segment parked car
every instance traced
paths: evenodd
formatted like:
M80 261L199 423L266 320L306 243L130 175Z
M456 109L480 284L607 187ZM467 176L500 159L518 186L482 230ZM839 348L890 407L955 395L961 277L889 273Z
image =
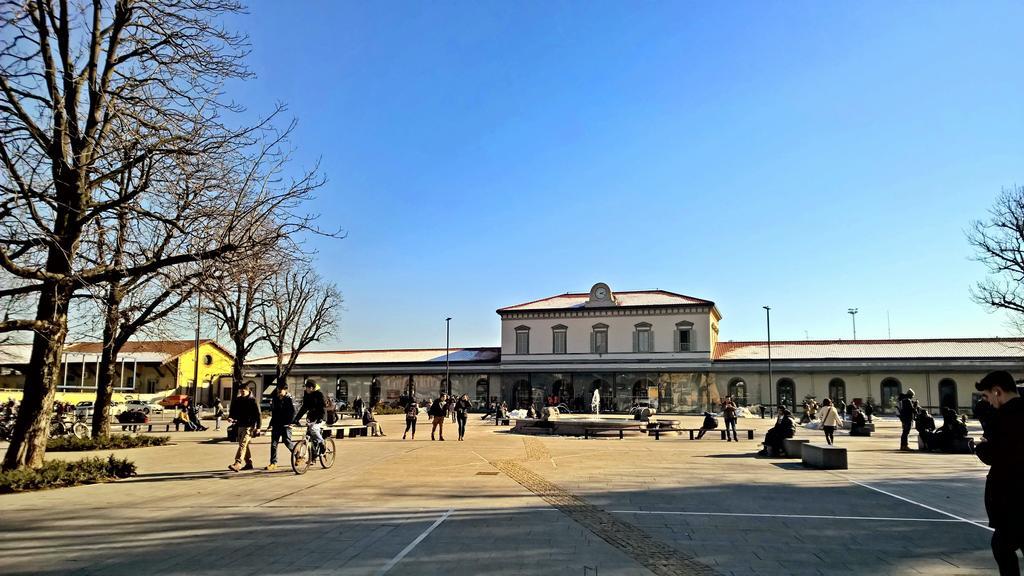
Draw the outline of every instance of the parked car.
M190 397L184 394L176 394L165 397L158 403L165 408L172 408L177 406Z
M94 411L94 404L90 401L80 401L75 406L75 417L79 419L91 418Z
M136 400L128 400L125 404L125 410L139 410L146 414L151 414L149 413L158 414L163 413L164 407L158 404L145 400L138 399Z

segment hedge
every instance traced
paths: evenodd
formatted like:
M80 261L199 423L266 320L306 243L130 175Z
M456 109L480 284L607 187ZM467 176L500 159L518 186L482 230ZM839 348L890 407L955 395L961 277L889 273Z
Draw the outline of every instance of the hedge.
M50 438L47 443L47 451L84 451L132 448L154 446L161 446L167 444L169 440L169 436L156 436L115 434L106 437L81 439L76 437L70 437Z
M21 468L7 472L0 472L0 493L8 493L107 482L136 475L136 465L126 459L118 459L112 454L107 458L93 457L74 462L56 460L47 462L39 469Z

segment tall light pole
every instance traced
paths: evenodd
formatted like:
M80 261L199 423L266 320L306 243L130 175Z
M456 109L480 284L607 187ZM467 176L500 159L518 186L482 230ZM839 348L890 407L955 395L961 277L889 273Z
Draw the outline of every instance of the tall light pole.
M853 330L853 340L857 340L856 331L856 326L855 317L858 312L858 308L849 308L847 312L851 315Z
M770 322L770 312L771 308L768 306L762 306L766 313L767 342L768 344L768 379L770 410L770 414L774 416L775 405L772 392L773 380L771 345Z
M446 317L446 365L445 376L446 390L449 395L451 394L450 371L449 353L450 347L450 325L451 317Z
M194 406L197 401L198 391L198 380L200 356L200 333L201 311L201 292L197 296L197 313L195 337L194 377L190 398L190 401Z

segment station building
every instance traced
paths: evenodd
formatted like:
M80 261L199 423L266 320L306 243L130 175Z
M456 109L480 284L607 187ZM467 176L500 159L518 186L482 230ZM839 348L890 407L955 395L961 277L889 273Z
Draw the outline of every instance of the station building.
M780 404L795 408L807 397L870 401L883 413L894 411L897 396L911 387L924 407L952 406L969 411L977 399L973 384L989 371L1002 368L1016 374L1024 373L1024 339L1006 338L981 339L967 338L891 340L740 342L719 340L721 314L713 301L661 290L613 292L607 284L597 283L588 292L562 294L498 309L502 346L446 349L323 351L301 353L289 378L294 387L309 378L350 405L357 397L370 402L396 403L405 395L426 401L444 391L467 395L476 402L505 401L511 408L554 401L565 404L573 411L588 411L594 391L598 389L603 412L622 412L637 404L651 404L663 413L699 413L716 405L724 395L732 395L741 405ZM246 368L265 391L273 387L275 357L253 360ZM450 382L444 378L448 361Z

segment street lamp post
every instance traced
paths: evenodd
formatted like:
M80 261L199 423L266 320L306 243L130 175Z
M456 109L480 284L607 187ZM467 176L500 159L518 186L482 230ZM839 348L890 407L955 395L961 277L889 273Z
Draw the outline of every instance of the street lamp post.
M446 364L445 375L446 391L450 396L452 388L450 381L450 363L449 359L450 343L450 325L451 317L446 317Z
M856 331L856 326L855 317L858 312L858 308L849 308L847 312L851 315L853 330L853 340L857 340Z
M194 375L190 401L193 405L197 402L198 390L198 380L200 356L200 333L201 311L201 294L197 294L197 313L195 339Z
M770 324L770 306L762 306L766 313L767 342L768 344L768 379L770 410L770 414L774 416L775 405L772 391L773 383L773 375L772 358Z

